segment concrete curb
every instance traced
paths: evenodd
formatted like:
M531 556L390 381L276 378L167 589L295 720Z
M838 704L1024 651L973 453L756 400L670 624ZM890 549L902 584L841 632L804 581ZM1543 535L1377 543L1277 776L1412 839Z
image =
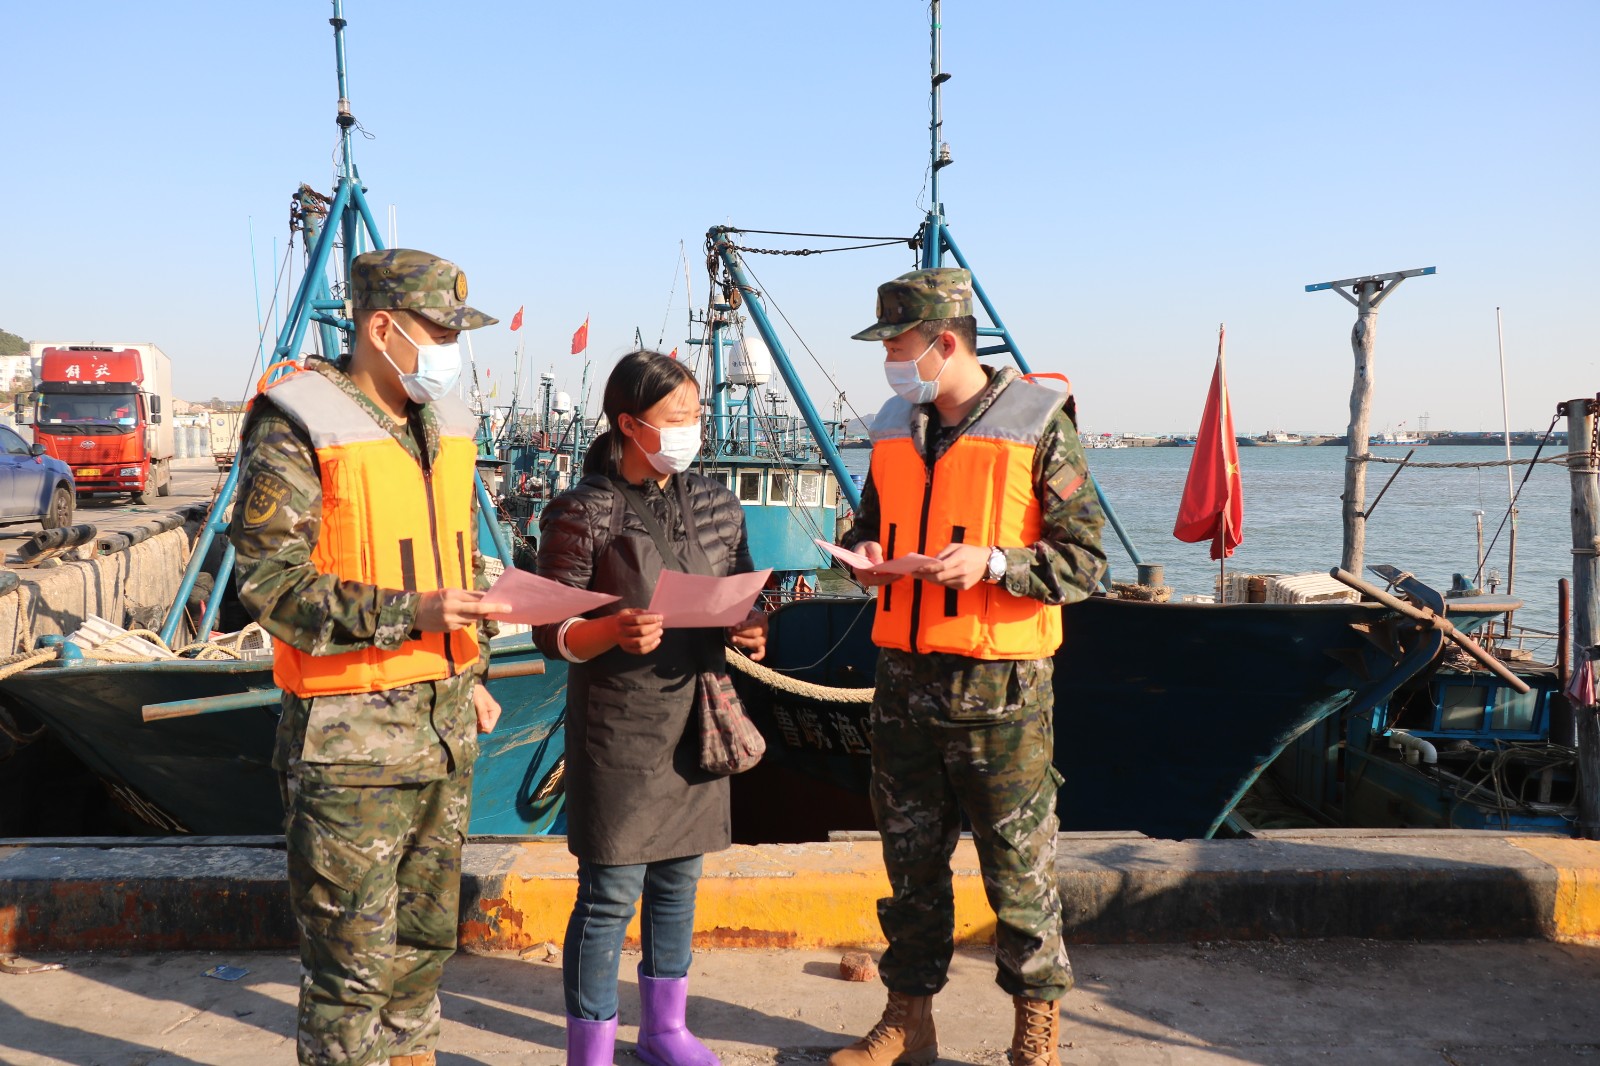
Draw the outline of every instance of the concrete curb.
M1265 834L1239 841L1167 841L1112 834L1062 835L1057 868L1069 938L1074 943L1141 943L1344 937L1405 940L1518 937L1581 940L1600 936L1600 844L1557 838L1459 832L1335 831ZM57 842L0 841L0 951L282 949L295 943L281 852L270 839L214 839L189 843ZM881 944L874 903L888 892L876 841L740 846L707 858L696 911L698 947L832 948ZM466 951L521 950L548 941L560 944L576 888L574 861L558 838L527 843L471 843L464 856L460 941ZM953 860L958 944L986 944L995 929L970 841L962 841Z

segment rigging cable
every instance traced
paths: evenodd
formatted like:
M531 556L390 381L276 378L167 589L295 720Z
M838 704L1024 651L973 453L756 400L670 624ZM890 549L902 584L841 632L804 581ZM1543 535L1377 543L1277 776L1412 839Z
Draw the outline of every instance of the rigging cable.
M284 256L275 280L272 298L266 313L259 324L257 349L245 382L241 403L250 400L253 383L257 381L263 369L264 343L268 329L268 323L277 310L292 252L293 246L292 240L286 248Z
M772 297L768 288L762 283L747 262L745 268L758 289L765 295L767 304L775 310L796 339L806 351L838 396L844 397L844 392L833 377L822 365L818 358ZM860 421L863 416L845 399L844 405L855 419Z
M679 264L675 264L672 283L656 347L658 351L663 347L665 333L671 312L676 289L676 280ZM687 263L684 243L680 238L680 264L686 267Z
M1478 584L1481 580L1483 569L1487 559L1492 552L1507 522L1515 511L1517 502L1531 475L1532 471L1538 463L1540 453L1549 442L1561 416L1559 413L1554 416L1525 471L1524 476L1511 499L1492 540L1484 553L1484 559L1480 561L1478 570L1474 577L1474 584ZM1569 449L1574 443L1569 441Z

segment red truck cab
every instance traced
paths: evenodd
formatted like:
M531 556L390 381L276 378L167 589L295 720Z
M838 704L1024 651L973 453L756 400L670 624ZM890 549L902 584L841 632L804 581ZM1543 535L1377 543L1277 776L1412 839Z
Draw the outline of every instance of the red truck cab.
M170 360L153 344L103 345L34 344L37 388L33 413L34 440L72 468L78 494L129 493L139 504L169 493L173 447Z

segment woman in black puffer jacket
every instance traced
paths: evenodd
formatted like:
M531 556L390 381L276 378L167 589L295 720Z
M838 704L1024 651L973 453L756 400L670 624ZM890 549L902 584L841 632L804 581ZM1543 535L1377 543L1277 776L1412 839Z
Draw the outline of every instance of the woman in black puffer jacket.
M568 660L566 791L569 848L579 860L578 897L567 931L563 958L569 1064L612 1064L620 951L626 927L643 895L639 1057L653 1066L701 1066L719 1061L684 1025L696 889L703 855L731 844L728 779L699 769L699 724L693 717L697 672L723 669L725 638L756 659L765 651L766 619L758 613L735 629L663 629L660 615L645 612L665 563L639 507L646 508L673 551L672 567L720 577L753 570L741 506L724 484L686 471L700 449L699 386L687 366L661 353L639 351L623 356L607 381L603 404L610 428L591 444L582 482L550 503L541 516L537 571L542 576L621 599L586 616L535 629L543 654Z

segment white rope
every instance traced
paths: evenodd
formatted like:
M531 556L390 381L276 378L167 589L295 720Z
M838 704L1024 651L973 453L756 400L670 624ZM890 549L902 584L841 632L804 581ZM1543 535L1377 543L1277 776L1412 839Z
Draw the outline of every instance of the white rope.
M727 650L727 660L729 665L769 688L804 698L837 703L871 703L875 688L845 688L820 685L789 677L756 662L730 646Z
M1589 452L1570 452L1565 454L1541 457L1534 459L1509 459L1489 461L1440 463L1420 462L1408 462L1402 457L1369 455L1349 456L1346 461L1353 463L1363 462L1398 465L1403 464L1410 468L1435 469L1460 469L1493 468L1539 464L1567 464L1570 460L1592 458Z

